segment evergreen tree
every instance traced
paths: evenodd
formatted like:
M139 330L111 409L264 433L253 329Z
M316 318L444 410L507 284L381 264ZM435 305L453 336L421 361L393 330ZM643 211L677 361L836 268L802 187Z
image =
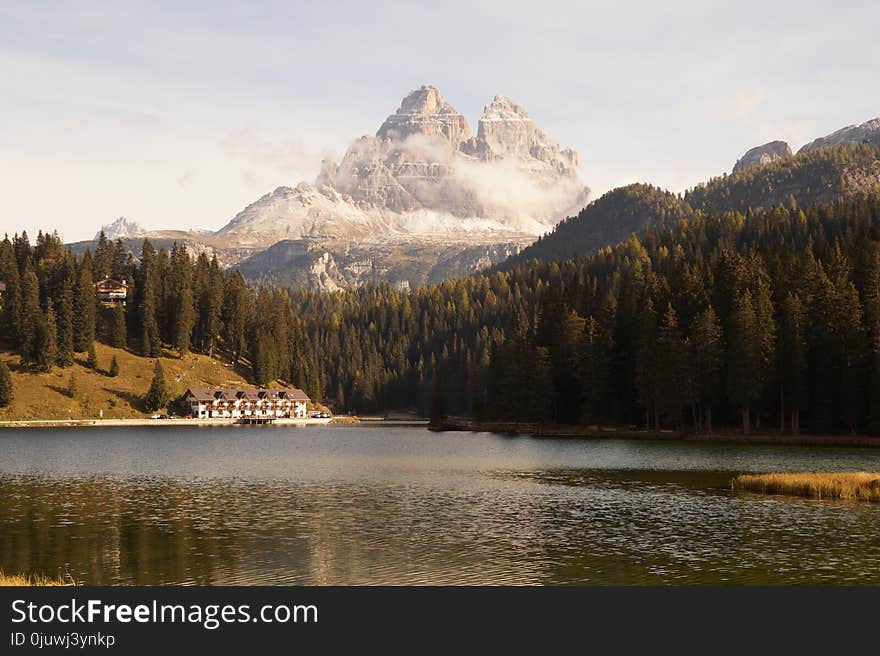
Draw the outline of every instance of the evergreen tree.
M98 359L94 342L90 343L88 348L87 363L87 367L97 372L99 365Z
M635 370L639 404L644 408L645 426L646 430L651 427L650 417L653 409L655 429L659 429L659 409L656 403L656 366L655 362L656 350L657 318L652 299L646 298L639 315L639 328L638 347Z
M779 338L780 398L780 430L785 431L786 407L790 413L790 427L794 434L799 434L800 410L806 407L806 389L807 366L806 355L807 347L805 330L806 324L805 310L798 295L789 293L783 302L780 314Z
M161 285L158 258L155 249L149 241L145 239L143 245L141 259L140 276L137 284L140 300L138 310L142 343L142 354L146 357L157 357L160 353L161 346L157 314L159 303L159 293Z
M157 358L154 368L154 373L149 390L145 398L145 405L148 411L154 412L166 406L170 400L163 367Z
M48 372L57 361L57 329L56 318L52 301L49 299L45 317L39 316L32 356L32 360L39 371Z
M62 279L58 296L56 323L58 332L57 343L57 364L62 367L72 366L74 359L74 287L76 274L72 258L68 257L62 271Z
M719 387L718 382L721 376L723 349L721 324L711 304L694 319L688 344L688 350L690 355L692 376L691 381L692 397L696 404L696 412L695 427L699 430L703 429L712 433L712 411L719 399Z
M73 347L75 351L80 352L86 351L88 347L95 339L96 319L96 301L91 259L88 253L80 265L74 296L73 339Z
M735 298L731 312L728 351L728 395L740 408L744 433L749 434L751 422L750 416L751 404L760 396L762 377L762 358L758 324L751 292L746 290Z
M11 374L5 362L0 361L0 407L6 407L12 402L14 395L14 389Z
M112 311L112 315L110 335L110 345L117 348L126 348L127 344L127 338L126 315L125 308L120 304L116 304Z
M41 344L38 341L38 333L40 342L44 342L45 320L42 314L40 305L39 283L35 272L26 259L22 277L21 286L22 296L20 305L18 322L19 328L19 350L23 364L36 363Z
M20 285L21 279L14 247L7 235L0 244L0 280L6 284L6 290L0 303L0 338L7 342L9 346L18 346L21 342L21 337L19 333L19 322L22 310L21 305Z
M656 389L654 396L662 412L674 423L681 425L681 412L684 399L683 394L685 382L683 374L684 350L681 333L679 329L677 314L669 302L660 322L656 343L655 362L656 371L655 380Z
M108 373L110 377L114 377L118 376L119 372L119 366L117 356L114 354L112 357L111 362Z
M174 344L182 357L189 352L195 320L195 314L193 298L192 269L190 263L190 259L184 247L179 247L175 244L172 249L171 258L172 274L171 278L172 282L171 296L172 302L172 314L174 322L173 331Z
M71 398L75 398L77 394L78 389L76 376L74 371L71 371L68 381L67 390L66 389L67 395Z

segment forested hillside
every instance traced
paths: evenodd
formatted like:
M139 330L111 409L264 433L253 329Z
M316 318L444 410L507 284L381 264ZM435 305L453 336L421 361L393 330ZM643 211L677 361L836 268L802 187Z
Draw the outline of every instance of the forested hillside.
M601 248L615 244L648 227L676 223L692 213L691 208L677 195L650 185L642 184L633 184L608 192L575 215L559 223L553 231L496 267L501 270L508 270L531 259L552 260L562 260L592 255Z
M122 250L106 242L96 254L74 259L52 236L41 235L34 247L20 237L0 243L0 278L11 281L2 320L24 362L35 368L64 366L71 350L80 350L93 336L150 356L163 344L185 351L222 352L252 367L255 382L283 378L340 407L366 411L411 407L433 414L467 414L489 418L709 429L710 425L776 426L813 431L876 431L880 426L880 196L803 209L794 204L761 212L694 215L644 232L589 258L547 263L531 261L514 268L402 292L384 284L335 293L247 288L238 273L224 273L204 256L192 261L181 248L157 252L146 242L139 267L122 259ZM106 273L127 277L135 289L125 313L95 314L90 280Z
M693 208L712 213L728 211L746 212L750 209L770 208L780 204L788 205L793 198L800 206L830 203L839 199L852 200L868 193L880 193L880 149L869 145L848 145L821 148L800 153L792 157L780 159L767 164L748 168L729 175L718 177L696 187L685 194L685 199Z
M599 249L617 243L646 228L675 223L697 211L715 214L731 211L746 213L750 211L795 203L802 207L860 198L867 194L880 193L880 149L867 145L850 145L821 148L715 178L690 190L682 197L649 185L635 184L613 190L593 202L576 215L558 224L553 231L496 268L509 269L532 258L548 261L590 256Z

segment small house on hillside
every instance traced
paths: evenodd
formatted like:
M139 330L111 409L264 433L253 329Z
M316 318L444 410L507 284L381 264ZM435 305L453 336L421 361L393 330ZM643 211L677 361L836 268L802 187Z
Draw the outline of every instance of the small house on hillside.
M111 307L120 304L125 306L127 298L128 290L126 281L120 281L107 277L102 280L98 281L95 285L97 299L104 307Z
M193 418L227 418L231 419L246 418L307 418L307 405L310 399L302 390L296 388L284 389L273 389L189 388L180 400Z

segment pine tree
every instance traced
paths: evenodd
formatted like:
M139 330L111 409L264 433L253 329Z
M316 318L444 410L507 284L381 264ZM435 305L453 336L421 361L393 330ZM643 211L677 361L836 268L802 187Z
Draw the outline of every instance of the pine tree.
M38 321L34 345L35 350L31 357L39 371L48 372L57 361L57 324L52 300L49 298L45 317L41 316Z
M697 405L695 425L697 429L712 432L712 410L718 399L723 354L722 331L720 322L711 304L694 318L688 343L691 364L693 397Z
M11 374L5 362L0 361L0 407L6 407L12 402L14 395L14 389Z
M88 348L87 363L87 367L97 372L99 365L98 359L94 342L90 343Z
M659 429L659 412L655 401L656 385L656 368L655 364L657 325L657 317L651 298L646 298L639 314L639 320L638 347L636 359L635 371L639 402L644 408L646 430L650 429L650 421L651 411L654 410L655 424L655 429Z
M795 434L799 434L800 411L806 404L807 349L805 324L806 320L805 310L798 295L789 293L781 305L778 355L780 371L780 430L785 431L785 414L787 405L790 413L790 430Z
M67 391L66 389L67 395L71 398L75 398L78 390L76 376L74 371L71 371L68 381Z
M226 347L232 352L233 360L237 361L246 350L247 302L247 290L240 271L234 271L227 279L224 285L224 289L222 313L222 320Z
M110 345L117 348L126 348L127 344L127 336L126 315L125 308L120 304L116 304L113 309L112 314L112 320L110 332Z
M6 284L6 290L0 303L0 334L11 347L20 344L19 323L21 312L21 301L20 288L21 278L14 248L7 235L0 244L0 280Z
M655 380L656 389L654 395L662 411L674 422L681 424L681 412L683 403L684 377L682 373L684 357L682 337L679 329L677 314L669 302L660 322L656 343L655 364L656 369Z
M174 344L183 358L189 351L195 320L194 300L191 263L184 247L179 247L175 244L172 249L171 255L172 277L172 287L171 291L174 326L173 330Z
M72 365L74 361L74 292L75 268L71 257L67 257L63 270L58 298L56 319L58 332L57 345L57 364L62 367L67 367Z
M760 396L762 375L761 368L762 360L761 347L755 309L751 293L747 290L735 298L731 312L728 351L728 395L740 408L744 433L750 433L750 414L751 404Z
M145 399L145 405L148 411L154 412L166 406L170 401L163 367L157 358L154 368L154 373L150 387Z
M109 377L114 377L118 376L119 372L119 366L117 356L114 354L112 357L108 373Z
M18 321L19 327L19 351L21 355L23 364L35 363L38 351L37 334L44 321L40 306L39 285L36 273L27 263L23 272L21 284L22 296Z
M142 342L142 354L146 357L155 357L159 355L161 346L157 314L159 303L159 293L161 284L158 268L158 258L155 250L149 240L144 240L141 257L140 278L138 284L140 301L138 309Z
M111 274L113 253L112 244L107 238L103 230L101 230L98 239L98 243L95 250L94 263L94 272L97 280L101 280L110 276Z
M88 252L80 265L74 297L74 332L73 347L76 352L86 351L95 338L96 316L96 302L91 259Z

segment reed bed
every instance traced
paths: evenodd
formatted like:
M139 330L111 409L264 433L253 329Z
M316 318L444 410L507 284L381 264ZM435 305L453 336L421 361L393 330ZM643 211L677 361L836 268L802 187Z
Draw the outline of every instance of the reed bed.
M28 575L24 574L7 574L0 569L0 587L23 586L63 586L76 585L72 578L67 579L60 577L56 578L35 574Z
M780 494L825 499L880 501L880 472L862 472L816 473L795 473L742 474L732 480L731 486L734 491L746 491L767 494Z

